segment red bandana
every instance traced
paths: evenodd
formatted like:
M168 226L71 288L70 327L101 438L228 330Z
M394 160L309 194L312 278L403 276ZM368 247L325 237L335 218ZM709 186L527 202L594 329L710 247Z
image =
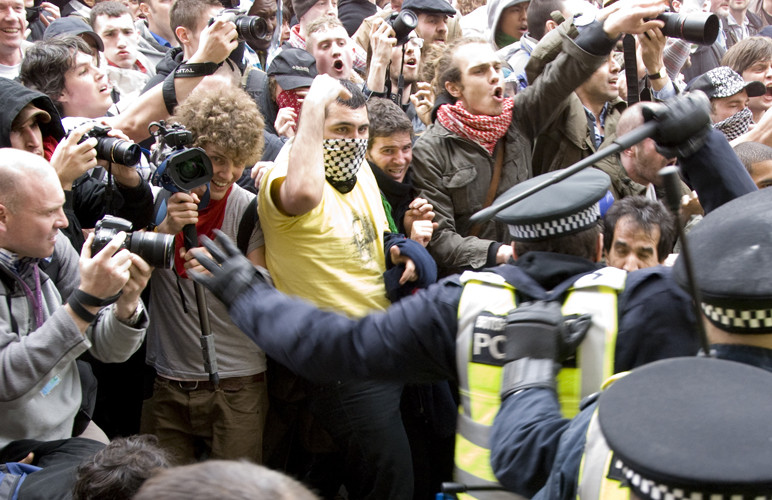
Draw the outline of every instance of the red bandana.
M232 185L221 200L210 200L207 206L199 211L196 227L198 236L205 235L212 239L215 239L214 229L218 229L222 227L228 198L233 188ZM183 278L188 278L184 266L185 260L179 254L179 250L184 246L183 233L182 232L175 234L175 268L179 276Z
M299 121L302 103L300 101L296 90L283 90L276 96L276 102L279 108L289 107L295 111L297 119L296 120L296 126L292 128L295 132Z
M512 120L513 98L503 99L503 107L502 112L499 116L474 115L468 112L459 100L455 105L445 104L440 107L437 114L437 118L444 127L462 137L473 141L483 147L492 155L499 139L504 136Z

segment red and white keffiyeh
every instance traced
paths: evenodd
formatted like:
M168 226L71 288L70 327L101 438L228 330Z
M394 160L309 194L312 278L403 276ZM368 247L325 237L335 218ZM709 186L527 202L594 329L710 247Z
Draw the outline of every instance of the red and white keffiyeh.
M475 115L468 112L460 101L453 105L445 104L440 107L437 114L437 118L444 127L460 136L476 142L492 155L499 139L504 136L512 120L513 98L505 98L503 102L501 114L497 116Z

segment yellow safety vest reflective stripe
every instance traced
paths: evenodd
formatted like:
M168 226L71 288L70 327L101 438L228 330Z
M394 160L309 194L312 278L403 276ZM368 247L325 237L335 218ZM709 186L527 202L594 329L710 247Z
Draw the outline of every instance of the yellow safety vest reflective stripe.
M455 473L457 481L469 485L499 485L490 465L490 430L500 405L500 391L503 359L504 333L507 313L516 307L514 287L497 274L486 272L466 272L459 278L464 287L459 304L458 315L459 326L456 347L456 353L461 403L458 417L455 456ZM577 354L577 365L583 368L563 369L558 377L558 388L563 414L569 418L577 413L580 400L584 397L598 391L604 379L613 373L614 350L617 330L617 295L624 287L626 272L617 269L606 268L580 278L569 288L562 310L565 315L592 313L593 323ZM458 498L499 499L516 499L522 497L505 492L471 491Z
M611 463L615 460L602 432L598 420L598 412L596 408L590 421L586 435L586 441L584 453L582 457L577 484L577 500L630 500L630 489L623 485L620 474L615 474L611 472L618 468L617 464ZM607 387L613 380L609 380L603 387ZM618 377L626 373L614 377L615 381Z

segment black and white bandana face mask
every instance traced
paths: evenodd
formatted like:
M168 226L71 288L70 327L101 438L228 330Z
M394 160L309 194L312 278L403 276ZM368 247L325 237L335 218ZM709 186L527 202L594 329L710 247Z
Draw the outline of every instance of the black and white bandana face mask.
M747 107L740 111L720 122L714 124L714 127L723 133L726 137L728 141L731 141L748 131L753 116L751 110Z
M364 159L367 148L367 139L325 139L323 142L323 154L326 178L330 184L342 193L347 193L351 191L356 184L356 175Z

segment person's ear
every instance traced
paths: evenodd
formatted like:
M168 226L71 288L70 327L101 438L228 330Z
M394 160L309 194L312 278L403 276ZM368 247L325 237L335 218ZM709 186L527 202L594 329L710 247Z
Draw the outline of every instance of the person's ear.
M139 10L145 17L149 17L149 11L150 13L149 5L145 2L141 2L139 5Z
M458 99L462 96L461 92L462 88L460 84L454 82L447 81L445 84L445 88L448 93L454 98Z
M181 44L189 44L190 40L187 28L181 26L177 26L174 31Z
M551 19L546 21L545 26L545 34L553 30L558 27L558 25L555 21Z
M596 254L594 262L601 262L604 255L604 244L603 246L604 240L603 234L602 232L598 234Z

